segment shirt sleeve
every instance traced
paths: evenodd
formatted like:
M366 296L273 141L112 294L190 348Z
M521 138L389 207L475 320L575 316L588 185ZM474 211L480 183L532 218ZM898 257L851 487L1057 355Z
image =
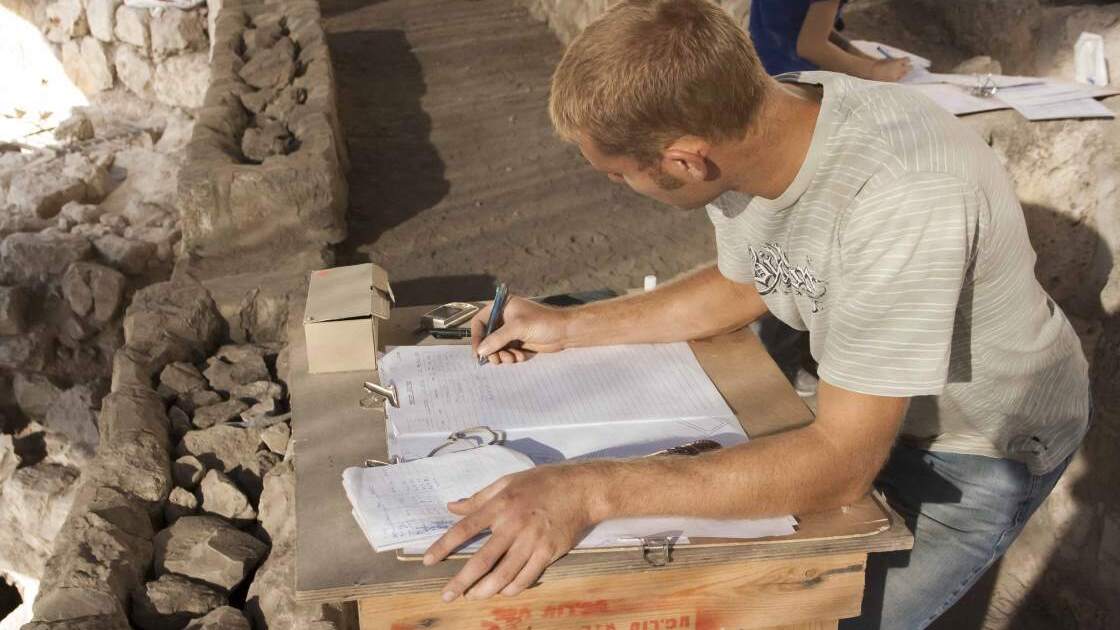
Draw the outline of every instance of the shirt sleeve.
M707 210L710 221L714 225L717 251L717 268L723 276L735 282L754 284L754 266L747 242L736 228L736 217L725 217L722 210L713 205L708 205Z
M946 384L955 328L958 324L957 309L964 283L980 204L980 197L974 188L952 175L936 174L908 174L857 201L840 233L840 273L827 336L820 359L819 376L831 384L852 391L875 395L901 397L939 394Z

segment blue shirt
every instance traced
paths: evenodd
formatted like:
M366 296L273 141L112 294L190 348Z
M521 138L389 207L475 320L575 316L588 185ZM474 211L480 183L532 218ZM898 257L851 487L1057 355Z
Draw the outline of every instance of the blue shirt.
M752 0L749 16L749 32L763 66L770 75L776 75L788 72L818 70L817 66L797 54L796 47L799 34L810 5L816 0ZM837 30L843 29L838 10L837 21ZM841 10L845 1L841 1Z

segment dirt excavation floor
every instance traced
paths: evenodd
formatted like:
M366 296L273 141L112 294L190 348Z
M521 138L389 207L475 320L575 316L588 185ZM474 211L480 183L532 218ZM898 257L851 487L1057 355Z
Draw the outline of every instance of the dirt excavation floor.
M322 11L336 70L342 123L350 151L350 239L339 249L339 264L372 260L387 267L400 303L414 303L483 297L491 293L496 276L524 295L610 287L617 290L640 287L647 272L665 279L715 257L713 231L703 211L683 212L648 201L589 168L577 150L555 138L546 113L550 74L563 50L551 31L510 0L322 0Z

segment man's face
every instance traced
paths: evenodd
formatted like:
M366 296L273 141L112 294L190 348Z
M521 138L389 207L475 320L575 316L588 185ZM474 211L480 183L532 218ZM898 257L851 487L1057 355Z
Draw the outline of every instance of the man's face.
M668 172L664 164L666 160L643 169L635 158L627 156L608 156L599 151L593 142L584 136L577 141L580 151L594 169L606 174L608 178L617 183L624 183L639 194L681 209L700 209L725 192L717 179L698 179L690 176L683 167L670 162L669 167L679 173Z

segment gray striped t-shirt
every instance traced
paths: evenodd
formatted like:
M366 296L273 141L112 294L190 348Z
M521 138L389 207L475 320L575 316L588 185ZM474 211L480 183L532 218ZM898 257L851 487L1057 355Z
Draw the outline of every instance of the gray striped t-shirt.
M1009 458L1025 462L1033 473L1047 472L1075 450L1087 428L1088 404L1087 364L1072 326L1034 277L1035 254L1029 241L1022 211L1004 168L982 138L920 94L903 86L870 82L830 72L804 72L786 79L822 86L821 109L805 161L789 188L774 201L729 191L707 207L716 231L719 270L732 281L753 282L773 314L794 328L809 331L811 351L824 381L848 390L875 395L913 397L902 430L903 438L931 449Z

